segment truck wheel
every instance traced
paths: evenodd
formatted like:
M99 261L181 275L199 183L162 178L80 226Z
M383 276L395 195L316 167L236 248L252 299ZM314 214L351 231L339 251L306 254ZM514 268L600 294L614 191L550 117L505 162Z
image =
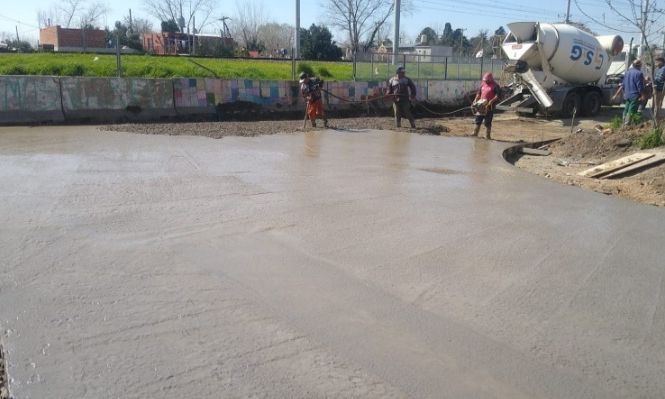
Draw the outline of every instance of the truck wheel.
M598 92L594 91L589 91L591 92L586 93L583 99L583 111L584 115L589 116L594 116L599 113L602 104L602 100L601 96Z
M572 116L575 109L577 110L576 115L580 115L582 111L581 108L581 99L579 95L575 92L569 92L566 96L562 105L562 111L561 109L562 116L567 118Z

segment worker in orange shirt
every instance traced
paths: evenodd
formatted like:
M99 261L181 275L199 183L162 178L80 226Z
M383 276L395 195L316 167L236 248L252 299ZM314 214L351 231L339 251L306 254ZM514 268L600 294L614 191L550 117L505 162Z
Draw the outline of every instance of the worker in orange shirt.
M324 127L328 127L328 122L325 116L322 99L321 88L323 81L315 77L310 78L307 73L303 72L299 75L300 79L300 89L304 99L307 101L307 115L311 123L312 127L316 127L316 119L319 118L323 119Z

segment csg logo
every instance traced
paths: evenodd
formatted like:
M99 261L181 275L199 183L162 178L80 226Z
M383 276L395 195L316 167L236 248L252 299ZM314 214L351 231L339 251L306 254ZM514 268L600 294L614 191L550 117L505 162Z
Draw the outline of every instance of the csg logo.
M602 66L604 61L604 55L600 51L596 51L588 50L584 51L580 45L575 44L571 48L570 59L574 61L579 60L583 58L583 64L585 65L596 64L595 70L599 70Z

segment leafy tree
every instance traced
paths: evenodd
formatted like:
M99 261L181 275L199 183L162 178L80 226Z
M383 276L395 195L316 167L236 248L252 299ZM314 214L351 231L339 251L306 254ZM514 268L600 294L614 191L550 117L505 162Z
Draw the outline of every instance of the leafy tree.
M33 52L35 50L29 42L20 40L13 39L7 39L3 41L7 46L7 51L29 52Z
M440 39L440 44L449 46L453 46L453 39L454 41L453 35L453 31L451 23L447 22L446 21L442 35Z
M161 21L161 31L164 32L175 33L180 31L178 25L175 20L171 19L166 21Z
M438 36L435 30L430 27L426 27L420 32L418 36L417 41L419 44L429 45L433 45L437 43L438 41Z
M342 55L342 51L332 39L332 35L326 26L317 26L316 24L312 24L309 29L300 28L301 48L301 54L304 59L311 59L333 61L341 59Z
M107 41L115 42L116 35L119 39L119 41L121 46L126 46L136 50L143 51L142 40L137 32L130 32L128 26L124 24L117 20L113 31L109 31L107 28Z

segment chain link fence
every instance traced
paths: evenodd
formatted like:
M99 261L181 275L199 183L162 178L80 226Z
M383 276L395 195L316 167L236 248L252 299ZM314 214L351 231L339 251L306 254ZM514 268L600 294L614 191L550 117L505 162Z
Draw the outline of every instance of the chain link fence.
M448 57L413 54L398 54L396 65L392 61L392 54L371 53L366 55L363 60L357 59L354 63L354 80L386 80L393 76L397 65L405 66L407 76L413 79L442 80L480 80L484 72L492 72L498 81L501 77L504 67L504 60L487 57L478 58L467 56L452 56Z

